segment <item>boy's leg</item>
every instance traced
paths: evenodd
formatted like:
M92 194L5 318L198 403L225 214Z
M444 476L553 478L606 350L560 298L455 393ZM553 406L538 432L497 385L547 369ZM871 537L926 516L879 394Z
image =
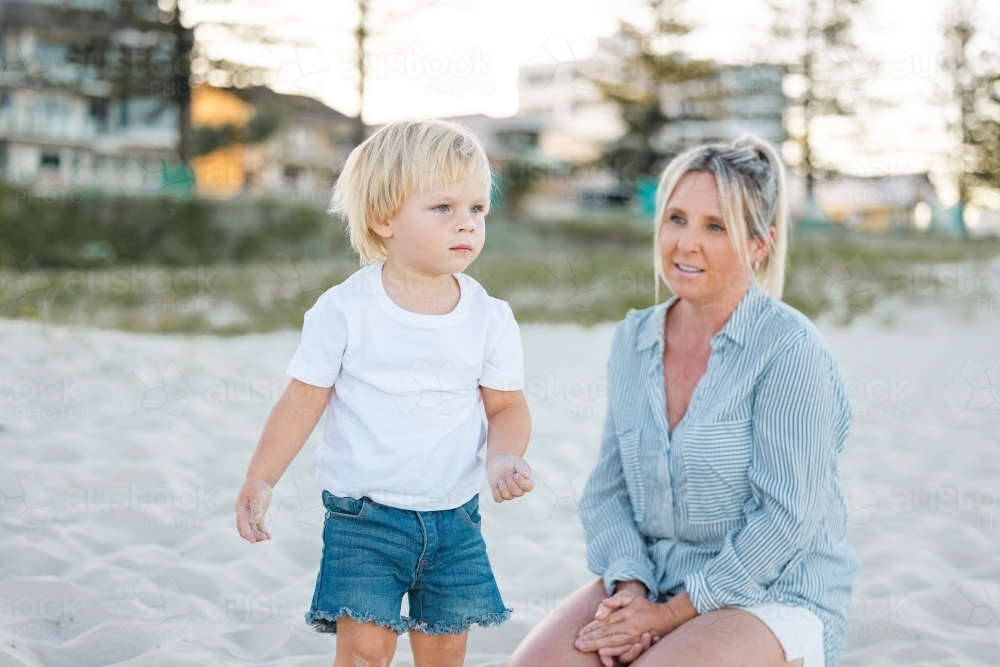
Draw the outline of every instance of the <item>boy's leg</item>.
M336 652L333 667L387 667L393 659L397 641L397 635L393 630L368 622L360 623L346 616L337 619Z
M411 629L409 636L415 667L460 667L464 664L468 635L468 631L458 634L431 635Z

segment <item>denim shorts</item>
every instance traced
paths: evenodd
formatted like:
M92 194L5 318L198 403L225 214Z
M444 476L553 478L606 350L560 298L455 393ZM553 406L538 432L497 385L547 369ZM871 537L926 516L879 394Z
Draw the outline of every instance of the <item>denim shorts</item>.
M360 499L336 496L323 490L323 501L327 510L323 533L323 551L311 607L304 619L317 631L336 633L336 620L345 616L359 622L371 622L399 633L414 630L428 634L461 634L474 623L483 626L499 624L509 619L513 610L504 606L487 556L478 508L479 494L457 508L437 511L411 511L377 503L366 496ZM402 597L408 595L409 615L401 616Z

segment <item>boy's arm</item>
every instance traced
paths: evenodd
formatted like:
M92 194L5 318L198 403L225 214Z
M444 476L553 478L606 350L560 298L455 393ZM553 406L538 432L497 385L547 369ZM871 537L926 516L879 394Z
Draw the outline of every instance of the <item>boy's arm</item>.
M311 434L328 403L333 387L316 387L293 378L270 412L257 446L249 465L245 482L236 503L236 521L239 534L252 543L270 539L270 534L264 525L264 517L270 503L272 489Z
M532 490L534 486L530 467L522 457L527 447L531 430L530 414L522 391L501 391L481 386L481 391L488 424L486 465L489 482L495 502L510 500Z

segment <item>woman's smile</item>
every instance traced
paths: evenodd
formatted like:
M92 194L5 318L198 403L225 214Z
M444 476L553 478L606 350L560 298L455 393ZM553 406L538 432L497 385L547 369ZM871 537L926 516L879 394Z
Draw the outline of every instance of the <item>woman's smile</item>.
M688 275L696 275L704 272L704 270L699 268L692 265L684 264L675 262L674 266L677 270L683 274Z

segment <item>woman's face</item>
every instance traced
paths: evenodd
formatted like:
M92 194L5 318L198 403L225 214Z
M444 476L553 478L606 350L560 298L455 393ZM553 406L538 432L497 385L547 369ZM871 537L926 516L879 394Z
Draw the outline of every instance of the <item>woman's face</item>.
M739 257L730 239L720 207L716 180L713 174L704 172L689 172L681 178L666 206L660 229L659 248L665 279L670 288L680 299L707 306L717 303L738 302L747 289L750 277L748 270ZM763 258L762 244L747 241L753 262Z

